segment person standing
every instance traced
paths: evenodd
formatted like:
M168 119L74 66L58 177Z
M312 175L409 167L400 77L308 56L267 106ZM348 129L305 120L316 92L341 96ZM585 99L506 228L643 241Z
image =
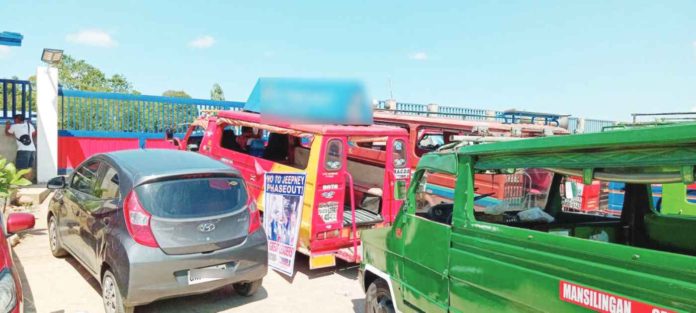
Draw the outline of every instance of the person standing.
M15 162L15 166L18 170L25 169L32 169L36 151L35 141L36 137L36 131L33 125L28 120L27 122L22 114L16 114L14 117L14 124L11 124L8 120L5 126L5 134L15 138L17 145L17 150ZM33 180L33 173L31 172L25 176L28 180Z

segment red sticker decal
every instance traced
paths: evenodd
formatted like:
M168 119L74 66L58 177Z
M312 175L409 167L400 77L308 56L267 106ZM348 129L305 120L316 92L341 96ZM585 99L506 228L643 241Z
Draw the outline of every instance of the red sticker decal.
M560 281L559 286L559 296L562 301L575 304L592 310L597 312L608 313L675 313L674 311L658 307L645 303L614 295L594 289L564 281Z

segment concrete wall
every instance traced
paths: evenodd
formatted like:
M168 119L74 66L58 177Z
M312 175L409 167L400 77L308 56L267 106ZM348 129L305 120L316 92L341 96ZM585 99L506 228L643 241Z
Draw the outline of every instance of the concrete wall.
M2 129L2 133L0 135L0 156L6 159L10 162L14 162L17 146L14 137L9 137L4 134L5 121L3 120L1 125Z

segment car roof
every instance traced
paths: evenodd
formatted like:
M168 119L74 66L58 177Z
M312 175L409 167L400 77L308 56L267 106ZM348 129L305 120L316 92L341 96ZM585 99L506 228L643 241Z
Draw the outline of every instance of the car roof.
M239 176L239 172L226 164L197 153L185 151L162 149L137 149L135 150L126 150L101 154L100 156L109 160L136 186L146 181L162 177L206 173L214 173L229 174Z

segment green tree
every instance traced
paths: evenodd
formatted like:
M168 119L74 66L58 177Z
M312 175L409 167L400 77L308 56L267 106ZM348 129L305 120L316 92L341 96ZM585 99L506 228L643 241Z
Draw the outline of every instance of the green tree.
M167 90L161 95L166 97L183 98L188 98L188 99L192 98L192 97L182 90Z
M211 100L215 100L224 101L225 99L224 93L220 85L216 83L215 83L212 88L210 92L210 96Z
M126 77L120 74L115 74L109 77L103 72L94 66L88 63L84 60L78 60L67 54L62 57L61 63L58 66L60 84L65 88L89 91L125 93L134 93L133 84L129 82Z

